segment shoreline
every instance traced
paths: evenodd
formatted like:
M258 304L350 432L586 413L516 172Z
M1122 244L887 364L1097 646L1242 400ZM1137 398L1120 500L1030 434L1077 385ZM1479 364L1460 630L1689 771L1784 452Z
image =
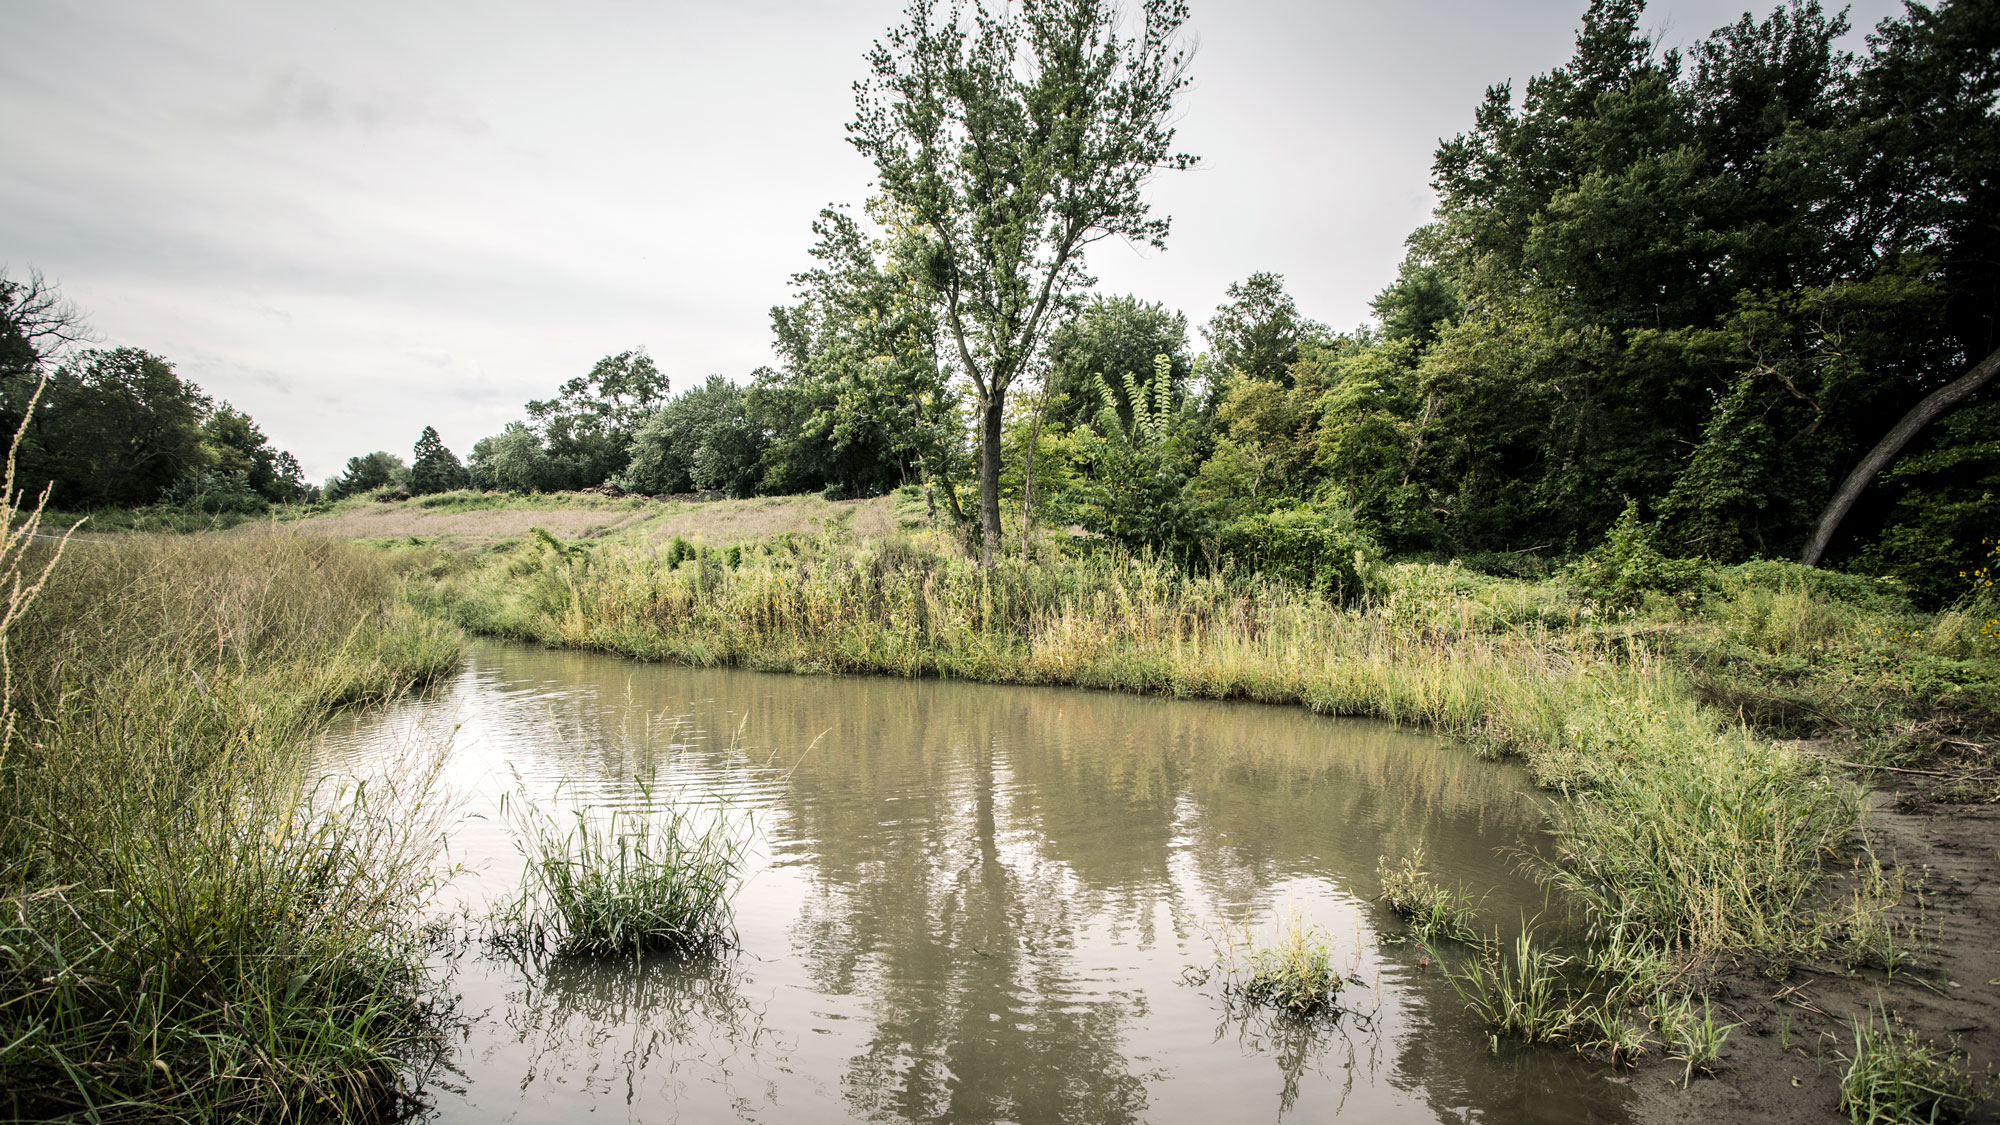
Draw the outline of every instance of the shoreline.
M1484 755L1520 757L1552 796L1592 782L1593 763L1573 745L1550 747L1483 708L1368 691L1363 683L1316 680L1297 669L1215 668L1153 652L1150 659L1054 661L1036 646L1050 623L1003 631L988 644L903 646L841 618L825 629L770 629L768 648L745 645L744 633L698 626L731 596L731 577L704 548L664 569L637 544L591 543L587 567L523 560L546 552L531 544L502 555L514 586L505 605L477 582L496 561L446 563L416 600L474 633L548 647L595 651L637 660L803 674L917 676L1301 706L1319 713L1383 719L1463 742ZM1905 1001L1939 987L1921 974L1935 963L1943 972L1976 959L1979 925L1961 926L1929 955L1891 977L1861 964L1868 956L1857 948L1838 966L1830 914L1862 894L1839 867L1856 853L1851 842L1840 859L1815 867L1794 891L1793 909L1812 916L1811 948L1758 951L1689 934L1670 942L1695 993L1713 998L1720 1022L1736 1023L1710 1078L1700 1074L1683 1090L1684 1063L1666 1060L1664 1046L1654 1045L1624 1079L1642 1094L1637 1120L1685 1119L1689 1115L1780 1121L1838 1120L1844 1045L1820 1036L1809 1072L1795 1075L1781 1064L1797 1057L1797 1043L1771 1051L1769 1041L1789 1037L1792 1020L1785 1009L1816 988L1828 996L1818 1017L1830 1027L1855 1013L1855 1004L1841 1009L1833 994L1877 994L1924 1039L1946 1043L1967 1028L1963 1008L1994 992L1985 978L1961 982L1966 1003L1934 1009ZM1597 636L1583 646L1601 660L1597 673L1648 702L1664 702L1644 689L1685 675L1639 639ZM1838 779L1835 767L1746 731L1735 753L1779 756L1813 777ZM821 550L791 544L792 557L770 565L808 580L839 557L868 550L849 542ZM1962 1044L1975 1070L1993 1063L2000 1037L1984 1023ZM1993 882L1973 864L1956 877L1974 880L1973 901ZM1877 911L1883 918L1912 911L1901 892ZM1879 817L1855 808L1856 826L1878 836ZM1172 655L1184 657L1199 639L1176 633ZM1764 987L1772 963L1793 962L1779 983ZM1918 906L1924 919L1943 919L1948 907ZM1560 808L1550 829L1576 835ZM1884 857L1898 873L1911 867L1901 854ZM1594 1050L1578 1032L1568 1037L1577 1049ZM1912 822L1935 826L1943 817L1934 812ZM1551 649L1574 656L1574 643L1556 643ZM1864 800L1873 809L1883 802L1877 789ZM882 571L877 584L892 584L897 575ZM1461 628L1454 640L1478 642ZM1570 794L1568 810L1587 803Z

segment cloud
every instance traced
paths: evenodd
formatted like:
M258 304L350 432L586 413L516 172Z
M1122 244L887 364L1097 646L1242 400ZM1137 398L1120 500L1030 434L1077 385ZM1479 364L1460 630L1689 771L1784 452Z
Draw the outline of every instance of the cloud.
M236 120L252 129L326 131L344 129L373 131L396 128L440 128L468 135L485 133L489 124L475 115L457 109L438 107L418 97L378 90L346 92L336 87L332 82L294 66L270 75Z

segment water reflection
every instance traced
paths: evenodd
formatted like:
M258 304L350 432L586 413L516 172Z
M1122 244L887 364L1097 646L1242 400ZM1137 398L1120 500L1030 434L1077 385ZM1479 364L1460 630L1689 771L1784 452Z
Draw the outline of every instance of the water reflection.
M1376 859L1424 846L1432 868L1487 894L1488 915L1511 919L1540 901L1515 870L1519 850L1536 846L1539 817L1521 774L1388 726L1328 720L1290 709L933 682L793 677L640 665L599 657L482 644L451 688L386 714L364 717L332 749L363 757L419 725L458 726L450 778L470 799L452 849L469 868L454 890L476 904L510 887L520 861L493 814L497 795L515 788L603 805L632 800L634 775L656 776L692 800L725 801L756 816L755 862L735 907L741 949L721 960L595 966L468 953L455 978L470 1020L437 1120L552 1120L624 1106L628 1120L1157 1121L1202 1120L1619 1120L1621 1091L1573 1057L1538 1051L1494 1057L1437 971L1419 968L1414 948L1377 941ZM1360 1018L1309 1026L1234 1006L1218 980L1184 983L1240 926L1264 935L1288 905L1339 937Z

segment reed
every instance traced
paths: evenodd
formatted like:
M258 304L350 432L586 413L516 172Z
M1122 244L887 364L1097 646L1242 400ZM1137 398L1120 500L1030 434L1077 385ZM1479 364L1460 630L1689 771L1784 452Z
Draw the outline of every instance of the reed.
M397 560L358 548L273 535L247 538L126 536L71 544L9 637L16 672L9 699L19 718L0 780L0 1117L27 1120L372 1120L401 1111L436 1022L423 971L424 938L414 912L432 887L439 811L434 795L436 748L413 747L410 761L367 783L319 775L311 763L317 736L339 707L394 695L456 666L456 633L399 602Z

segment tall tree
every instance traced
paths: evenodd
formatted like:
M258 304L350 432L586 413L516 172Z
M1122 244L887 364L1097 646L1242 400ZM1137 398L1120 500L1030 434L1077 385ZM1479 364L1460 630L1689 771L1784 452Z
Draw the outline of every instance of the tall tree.
M669 382L642 347L600 359L587 374L566 381L554 399L529 401L527 411L546 446L546 453L559 479L555 487L588 488L605 482L624 469L632 437L647 415L658 409L668 394Z
M1251 378L1289 384L1291 365L1298 362L1303 344L1327 335L1325 327L1299 315L1294 299L1284 290L1282 276L1261 271L1227 287L1226 299L1203 330L1220 377L1236 371Z
M52 503L67 507L137 506L156 502L183 477L205 465L201 426L211 406L198 387L181 379L166 360L135 348L89 349L70 356L51 375L36 409L21 452L19 479L30 494L53 484Z
M1901 19L1884 20L1870 40L1874 50L1860 74L1858 103L1851 126L1817 132L1803 156L1842 154L1849 171L1833 212L1857 230L1878 235L1872 249L1884 257L1923 255L1937 263L1931 279L1943 299L1932 332L1943 348L1934 370L1920 373L1907 390L1924 393L1862 454L1863 437L1850 452L1856 462L1828 501L1800 558L1816 564L1873 479L1932 421L1976 396L2000 370L2000 7L1961 0L1929 7L1911 2Z
M745 410L745 390L720 375L711 375L706 382L677 394L643 423L632 441L630 462L620 480L624 489L653 494L719 489L738 497L750 495L756 487L764 436L751 425Z
M1152 216L1142 190L1158 170L1190 168L1195 159L1172 151L1174 97L1186 84L1186 54L1177 37L1188 11L1180 0L1142 0L1137 35L1120 35L1120 5L1110 0L1031 0L994 12L981 5L941 12L938 0L912 0L903 23L872 47L849 135L856 148L874 162L879 190L908 218L914 235L905 246L933 302L957 362L972 385L979 414L980 502L985 564L992 567L1000 549L999 479L1006 394L1031 367L1049 331L1088 279L1082 264L1085 247L1108 236L1163 248L1169 221Z
M825 208L813 224L815 266L791 278L799 302L770 310L781 371L760 373L746 405L771 438L766 455L766 486L787 491L831 487L850 495L872 495L907 482L912 475L949 486L962 429L949 369L939 361L938 319L894 245L908 231L892 205L878 198L868 210L882 231L878 237L846 209Z
M401 459L385 451L375 451L368 454L352 457L347 461L344 474L329 483L327 490L330 499L356 495L387 486L407 484L407 467Z
M35 392L47 365L71 346L89 335L83 314L37 271L31 271L25 280L11 279L0 267L0 431L13 436L19 429L29 399Z
M484 438L475 443L470 455L470 474L476 487L521 493L542 492L562 486L553 480L556 475L539 435L519 422L506 423L502 433Z
M1134 412L1125 392L1125 376L1134 375L1143 393L1151 385L1155 356L1168 355L1169 396L1176 404L1184 394L1193 371L1186 316L1157 303L1144 302L1133 296L1092 298L1076 316L1054 330L1048 343L1047 386L1051 398L1050 421L1072 428L1093 421L1102 406L1099 377L1115 396L1119 417L1129 422Z
M426 426L413 447L413 459L410 469L410 491L417 495L440 493L467 487L467 474L457 456L445 446L434 427Z

